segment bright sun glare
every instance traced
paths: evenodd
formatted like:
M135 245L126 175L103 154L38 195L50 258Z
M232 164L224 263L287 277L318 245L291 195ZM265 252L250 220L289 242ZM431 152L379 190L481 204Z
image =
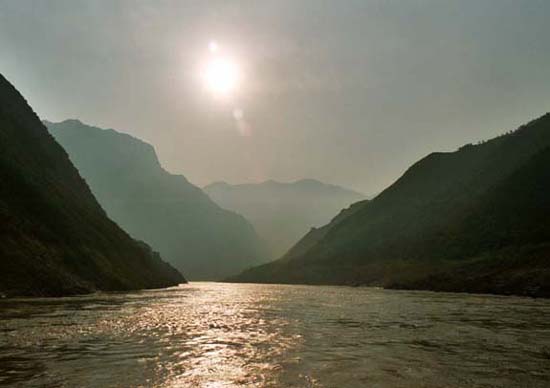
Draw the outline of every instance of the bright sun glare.
M218 96L225 96L234 93L238 88L241 78L241 74L239 66L235 61L221 53L216 42L210 42L209 47L210 54L209 59L201 70L201 76L208 91Z

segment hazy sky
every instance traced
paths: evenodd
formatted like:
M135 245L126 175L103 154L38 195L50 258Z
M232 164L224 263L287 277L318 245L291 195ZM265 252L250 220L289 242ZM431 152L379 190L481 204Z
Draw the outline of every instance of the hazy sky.
M200 185L219 180L237 183L273 179L286 181L307 177L347 186L371 195L391 183L413 162L435 150L452 150L464 143L484 139L513 128L550 110L550 0L382 0L198 1L0 0L0 70L23 94L42 118L55 121L76 117L87 123L128 132L153 144L164 166ZM237 96L227 99L212 98L201 85L198 67L208 54L208 44L212 40L238 61L244 74ZM242 109L247 132L244 136L232 113L235 108Z

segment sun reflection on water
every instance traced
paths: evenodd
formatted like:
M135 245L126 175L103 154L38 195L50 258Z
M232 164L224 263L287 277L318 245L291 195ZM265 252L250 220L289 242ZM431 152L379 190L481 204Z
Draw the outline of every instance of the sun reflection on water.
M150 369L154 371L148 380L156 386L171 387L193 386L202 387L220 387L252 385L266 386L275 382L276 371L281 367L275 360L282 360L286 350L300 345L301 336L285 331L290 322L270 310L276 297L264 295L255 288L239 290L237 296L235 288L220 284L213 290L197 290L190 288L168 292L165 297L158 298L155 303L144 306L139 301L134 305L130 303L126 305L124 316L101 321L101 332L122 339L141 338L140 342L142 348L150 349L151 356L139 358L145 370ZM229 302L237 299L239 303ZM215 294L224 294L222 298Z
M288 318L282 317L276 307L279 301L275 293L263 293L255 286L237 288L219 283L213 290L190 293L183 304L179 298L174 299L168 304L164 301L144 310L140 309L134 316L136 320L124 320L125 327L122 331L146 333L170 344L162 350L157 360L156 378L165 387L195 386L200 387L221 387L250 385L265 386L276 383L277 370L281 369L280 362L284 362L285 352L300 345L301 336L288 330L291 323Z
M344 387L366 386L387 387L471 387L474 380L484 387L517 386L546 387L550 377L550 371L547 367L550 344L550 301L463 295L402 292L358 288L196 283L175 288L123 294L99 294L72 298L0 300L0 386L105 387Z

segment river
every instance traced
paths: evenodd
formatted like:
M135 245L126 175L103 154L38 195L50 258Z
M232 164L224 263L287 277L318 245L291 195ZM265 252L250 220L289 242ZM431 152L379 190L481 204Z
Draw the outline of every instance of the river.
M128 293L103 293L67 298L0 299L0 386L80 387L459 387L550 387L550 301L512 297L384 290L371 288L235 284L197 282L172 288Z

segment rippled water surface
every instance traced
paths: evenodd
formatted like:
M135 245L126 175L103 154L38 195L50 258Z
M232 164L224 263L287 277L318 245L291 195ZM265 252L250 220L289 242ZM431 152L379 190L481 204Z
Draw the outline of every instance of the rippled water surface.
M193 283L175 288L123 294L98 294L72 298L0 300L0 385L62 387L230 387L234 386L301 387L550 387L550 301L519 298L395 291L363 288Z

